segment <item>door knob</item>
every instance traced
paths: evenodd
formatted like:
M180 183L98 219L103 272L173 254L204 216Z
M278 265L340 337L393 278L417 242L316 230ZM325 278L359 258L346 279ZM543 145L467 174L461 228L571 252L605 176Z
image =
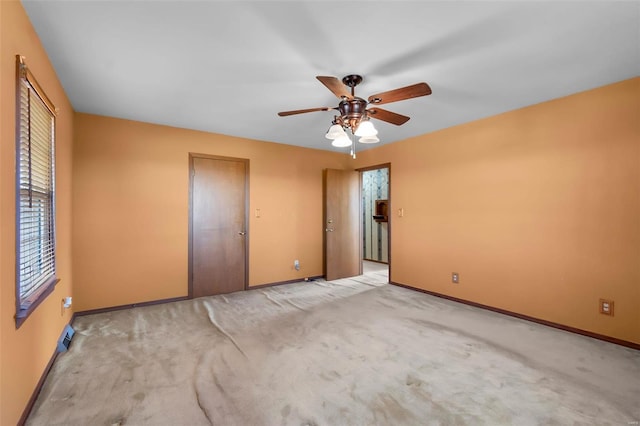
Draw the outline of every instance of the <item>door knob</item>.
M239 231L239 235L246 235L246 232L244 231Z
M333 229L331 228L326 228L325 231L328 232L333 232Z

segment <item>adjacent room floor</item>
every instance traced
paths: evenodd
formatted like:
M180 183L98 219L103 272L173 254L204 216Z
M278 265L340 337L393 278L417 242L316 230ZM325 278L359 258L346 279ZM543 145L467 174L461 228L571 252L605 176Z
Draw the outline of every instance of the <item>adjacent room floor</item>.
M363 263L363 273L366 274L377 272L387 274L388 278L388 272L389 266L385 263L376 262L372 261L365 260L361 263Z
M350 279L298 283L219 296L80 317L74 323L76 333L69 351L58 357L26 424L33 425L452 425L536 425L543 424L628 425L640 421L640 352L634 350L464 305L388 284L385 268Z

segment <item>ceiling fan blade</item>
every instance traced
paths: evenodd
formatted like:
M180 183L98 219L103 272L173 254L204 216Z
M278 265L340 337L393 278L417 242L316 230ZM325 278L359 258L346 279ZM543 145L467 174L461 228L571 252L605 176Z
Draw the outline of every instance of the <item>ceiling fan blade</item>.
M410 117L399 114L382 109L378 108L371 108L366 111L370 117L391 123L397 125L401 125L407 122L410 118Z
M417 97L428 95L432 93L431 89L428 84L422 82L409 86L393 90L372 95L368 99L369 102L376 105L394 102Z
M331 91L339 98L343 98L352 99L353 97L347 87L339 80L335 77L329 76L317 76L316 78L321 82Z
M286 111L282 112L278 112L279 117L280 116L286 116L304 113L310 112L321 111L329 111L335 109L337 109L333 107L322 107L318 108L315 108L299 110Z

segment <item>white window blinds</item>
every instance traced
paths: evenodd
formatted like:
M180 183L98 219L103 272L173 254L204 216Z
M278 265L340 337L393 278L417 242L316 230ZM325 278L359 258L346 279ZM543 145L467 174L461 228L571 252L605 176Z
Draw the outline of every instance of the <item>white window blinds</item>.
M38 92L39 87L23 64L19 64L18 92L19 100L18 119L17 186L17 286L18 308L17 317L26 315L32 303L49 287L56 282L55 251L55 210L54 151L55 119L53 109Z

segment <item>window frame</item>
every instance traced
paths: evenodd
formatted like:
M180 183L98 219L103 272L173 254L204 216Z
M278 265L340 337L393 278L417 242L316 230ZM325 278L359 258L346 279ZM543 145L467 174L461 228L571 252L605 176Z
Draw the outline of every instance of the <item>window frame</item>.
M24 57L16 55L16 64L16 179L15 183L16 195L16 225L15 229L16 251L16 279L15 283L16 299L16 328L19 328L30 315L53 291L59 279L57 275L56 264L56 188L55 171L56 109L25 64ZM25 169L22 165L21 160L22 141L23 137L22 130L22 100L23 84L27 91L27 98L29 103L32 96L37 98L44 106L48 113L50 121L48 128L50 135L48 150L50 156L47 160L48 186L44 191L33 187L33 182L29 183L29 192L30 202L41 200L50 204L38 218L44 219L50 230L47 237L39 237L39 242L47 244L51 251L51 255L47 257L51 262L50 270L32 280L36 282L44 278L34 289L22 296L20 266L22 253L21 248L21 224L22 214L32 213L22 209L21 201L25 190L21 184L21 176ZM31 176L32 169L30 164L27 168L27 173ZM30 121L33 115L29 109L28 116ZM26 125L30 128L30 122Z

